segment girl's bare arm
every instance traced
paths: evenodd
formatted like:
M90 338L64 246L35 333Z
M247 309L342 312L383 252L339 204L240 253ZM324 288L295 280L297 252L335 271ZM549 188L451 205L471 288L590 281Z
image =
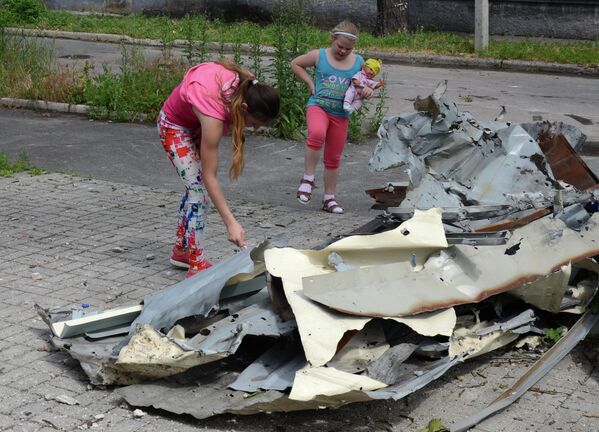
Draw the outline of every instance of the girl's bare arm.
M229 240L241 247L245 245L245 234L243 228L236 220L229 208L217 177L217 173L219 153L219 144L222 137L223 125L223 121L204 115L194 107L194 112L201 122L201 140L200 151L203 180L209 196L227 228Z
M302 55L297 57L291 62L291 66L292 70L297 77L308 85L309 90L311 95L315 94L314 93L314 82L310 74L306 70L307 68L316 66L318 58L319 52L318 50L314 50Z

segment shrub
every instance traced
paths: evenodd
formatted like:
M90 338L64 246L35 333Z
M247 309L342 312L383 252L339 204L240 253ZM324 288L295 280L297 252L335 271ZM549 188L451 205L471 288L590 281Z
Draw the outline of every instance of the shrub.
M29 24L37 22L42 17L46 15L47 11L46 7L42 0L0 0L2 8L9 12L17 24L25 23Z

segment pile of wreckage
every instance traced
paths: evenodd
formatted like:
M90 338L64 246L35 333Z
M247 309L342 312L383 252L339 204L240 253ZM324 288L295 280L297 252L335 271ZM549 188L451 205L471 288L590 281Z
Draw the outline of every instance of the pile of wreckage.
M130 405L152 407L201 419L223 413L249 414L339 407L349 403L381 399L401 399L438 378L455 365L517 341L521 344L538 342L556 315L570 314L572 325L562 338L542 356L526 375L479 414L453 425L452 430L464 430L517 399L588 334L599 318L592 310L599 283L599 265L594 258L599 252L598 180L577 154L586 138L577 129L561 124L510 124L499 120L484 122L458 110L454 102L443 97L445 86L442 82L433 95L415 102L417 112L385 118L378 132L379 140L370 162L372 170L402 169L408 180L369 191L383 213L353 235L342 236L325 247L302 250L265 243L251 251L242 251L191 278L145 298L141 304L80 316L54 314L36 307L54 334L53 344L77 359L93 384L122 386L117 391Z

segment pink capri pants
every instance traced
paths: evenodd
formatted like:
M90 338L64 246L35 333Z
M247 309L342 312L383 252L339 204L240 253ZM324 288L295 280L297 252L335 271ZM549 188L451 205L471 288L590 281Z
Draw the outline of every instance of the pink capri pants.
M320 151L324 145L324 166L328 169L339 169L341 156L346 142L349 124L349 118L336 116L328 113L318 106L308 106L306 114L308 131L307 146L314 151Z

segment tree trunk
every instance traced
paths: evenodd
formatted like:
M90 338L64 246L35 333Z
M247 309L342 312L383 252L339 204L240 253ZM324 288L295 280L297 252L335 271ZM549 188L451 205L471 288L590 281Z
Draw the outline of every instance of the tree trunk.
M409 0L377 0L377 19L374 31L375 36L382 36L391 34L397 32L407 33L409 28L408 9L408 4Z

